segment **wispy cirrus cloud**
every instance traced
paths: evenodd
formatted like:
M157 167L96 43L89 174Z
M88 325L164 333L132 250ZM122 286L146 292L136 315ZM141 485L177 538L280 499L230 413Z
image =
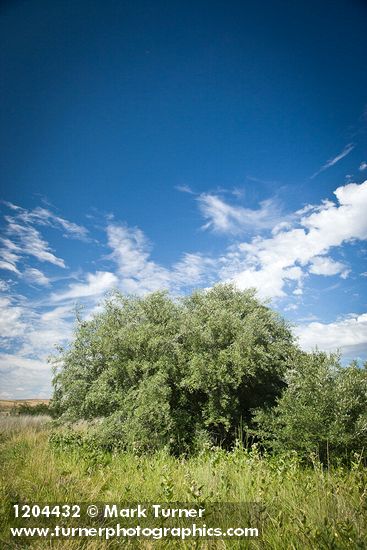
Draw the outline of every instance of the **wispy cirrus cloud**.
M38 206L31 211L6 201L2 201L3 205L11 211L11 215L6 215L4 219L6 223L4 230L4 236L0 240L0 269L6 270L21 276L21 271L18 265L25 257L31 257L42 263L49 263L65 269L65 261L54 253L49 244L43 237L36 226L47 226L64 231L63 235L68 238L73 238L84 241L88 240L88 229L55 214L48 209ZM47 285L47 277L39 269L26 267L24 271L24 278L41 285Z
M321 173L331 167L338 163L341 160L347 156L354 148L355 147L353 143L348 143L341 152L334 157L330 159L318 170L313 174L311 175L310 179L314 179L316 177Z
M114 273L102 271L98 271L95 273L87 273L83 282L73 283L69 285L67 289L57 293L52 293L50 297L51 302L59 302L71 300L79 300L83 298L97 298L101 296L114 286L117 286L118 279Z
M8 223L6 230L7 235L11 238L2 243L9 247L8 250L15 251L19 261L20 256L31 256L42 262L47 262L62 268L65 268L65 263L63 259L56 256L52 251L48 243L42 237L38 230L29 225L22 225L9 217L5 218Z
M19 271L17 267L17 264L20 258L21 249L14 243L10 239L6 238L0 238L0 242L2 245L0 248L0 269L9 271L19 275Z
M238 235L246 231L258 232L265 229L271 229L283 219L278 201L272 199L268 199L260 202L260 207L257 209L246 208L242 206L229 204L217 195L203 193L197 198L200 210L203 216L207 221L202 229L210 229L216 232L234 235Z
M25 269L23 273L23 277L26 282L30 284L35 284L39 286L43 286L46 287L50 285L50 279L43 273L39 270L39 269L30 267Z
M190 287L201 284L209 276L209 272L213 267L213 260L201 254L186 253L170 268L164 267L151 259L149 242L142 231L138 228L130 228L125 225L117 223L109 223L107 229L108 245L112 251L109 257L116 262L119 281L119 286L124 292L140 294L156 290L165 289L176 291L184 287Z
M179 185L175 186L175 189L183 193L191 194L195 195L196 193L192 190L190 186L186 185Z
M0 360L0 397L7 398L49 397L51 392L51 370L47 360L55 345L64 343L71 337L74 320L74 313L71 305L54 307L49 306L40 311L37 304L22 296L0 296L0 339L1 343Z
M68 238L73 238L81 240L88 240L88 231L85 227L70 221L57 215L50 210L43 207L37 207L31 210L26 209L7 201L2 201L8 208L15 212L14 217L19 223L44 225L56 228L57 229L63 229L65 232L64 236Z
M20 303L11 296L7 295L0 295L0 340L3 345L7 345L8 339L17 338L23 335L28 324L24 318L24 309Z

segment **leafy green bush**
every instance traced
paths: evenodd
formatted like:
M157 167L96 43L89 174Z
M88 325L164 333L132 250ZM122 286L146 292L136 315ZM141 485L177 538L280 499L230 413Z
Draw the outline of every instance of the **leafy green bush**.
M276 450L296 450L304 457L308 457L313 452L324 464L337 457L349 459L352 453L362 453L367 447L367 368L359 368L355 362L346 368L341 366L337 355L315 352L310 354L301 354L286 376L287 387L275 407L267 410L259 410L255 418L258 426L257 434L262 437L263 441Z
M41 415L52 416L52 410L47 404L43 403L39 403L35 405L31 405L27 403L23 403L13 408L12 413L14 415L40 416Z
M165 448L176 453L187 452L201 445L222 444L230 447L235 440L237 426L243 421L250 422L252 408L271 406L284 388L284 375L298 353L288 326L275 312L256 299L253 291L240 291L230 285L219 285L207 291L198 291L182 299L174 300L164 293L158 292L142 298L124 296L116 292L106 301L103 311L88 321L78 321L73 342L54 359L55 369L53 407L62 419L69 420L103 418L101 424L96 428L105 447L131 449L139 452Z

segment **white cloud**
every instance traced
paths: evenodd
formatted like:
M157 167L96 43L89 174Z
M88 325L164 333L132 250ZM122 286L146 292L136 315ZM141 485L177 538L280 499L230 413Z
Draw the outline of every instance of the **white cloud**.
M71 309L66 310L59 308L46 313L40 313L34 320L32 325L28 324L27 331L23 337L21 345L19 349L19 353L24 356L35 356L39 359L46 362L47 358L54 349L56 345L63 344L71 338L75 315Z
M69 286L68 290L58 293L52 293L50 299L55 302L69 300L77 300L81 298L98 297L104 294L108 290L117 284L118 278L111 272L98 271L94 274L89 272L86 276L86 281L82 283L74 283Z
M0 353L0 398L5 399L42 398L49 398L51 394L51 369L47 362L42 360L29 358L14 354L10 354Z
M327 275L341 273L344 278L347 273L346 267L326 256L334 248L356 239L367 240L367 180L362 184L349 184L339 188L334 192L339 204L329 201L325 202L319 207L312 207L302 211L307 213L299 220L299 227L285 228L269 238L256 238L250 243L240 243L232 247L229 253L221 258L222 268L220 274L222 279L232 279L241 288L252 286L258 288L260 297L285 297L285 286L290 283L297 283L299 289L303 278L309 271ZM293 267L298 267L297 271L291 271Z
M3 353L0 353L0 385L2 398L49 397L51 392L51 370L47 360L55 345L63 343L71 337L74 320L74 314L69 306L61 306L42 312L37 311L35 304L21 298L0 296L0 332L2 337Z
M38 220L40 223L44 223L54 227L59 227L65 230L66 232L65 236L75 238L81 240L87 240L88 231L85 227L69 221L61 217L56 215L49 210L43 208L37 207L30 214L32 218L36 221Z
M351 144L347 144L341 152L333 158L329 159L322 167L311 176L311 179L315 178L318 175L327 169L333 166L345 157L354 149L354 145L350 143Z
M27 268L24 272L24 277L26 281L30 283L34 283L40 286L47 286L50 284L50 280L39 270L35 268Z
M359 169L361 171L363 171L367 169L367 162L364 161L360 164Z
M2 341L12 338L16 338L24 334L27 325L24 321L24 308L20 305L16 303L14 299L8 296L0 296L0 337Z
M198 198L199 206L202 214L207 221L203 228L206 229L212 229L217 232L233 234L239 234L246 230L250 230L257 231L272 228L280 221L281 217L279 206L274 200L265 200L260 203L260 208L255 210L238 206L234 206L227 203L222 199L216 195L210 194L201 194Z
M38 230L33 225L48 226L64 231L64 236L83 240L87 240L88 230L84 227L76 224L56 215L48 209L38 207L32 210L27 210L23 208L6 201L2 201L4 205L12 211L12 215L5 216L6 225L5 232L7 236L0 240L1 245L0 252L0 269L7 270L16 274L21 275L18 264L25 256L30 256L35 258L41 262L46 262L65 269L65 263L63 259L56 256L50 248L49 244L45 241ZM35 268L29 268L24 277L32 277L32 269L33 271L33 282L40 284L46 285L46 277L43 278L34 271Z
M124 277L145 278L149 275L154 273L159 279L168 277L168 271L160 267L149 259L149 244L143 232L137 228L130 228L126 226L117 224L109 224L107 228L108 244L112 251L111 257L117 262L119 274Z
M35 257L38 260L42 262L48 262L60 267L65 268L65 263L63 259L59 258L52 253L47 242L43 240L39 232L34 227L27 225L21 225L13 221L10 217L6 217L8 224L6 231L16 242L14 242L8 239L6 240L8 252L14 250L19 251L18 260L20 255L27 255Z
M197 285L205 281L209 283L210 278L214 271L216 265L215 261L201 254L186 253L181 260L174 265L170 275L172 288L178 287L178 289Z
M71 336L74 319L74 315L70 308L65 305L46 310L43 304L52 302L52 295L46 294L38 304L21 296L0 296L0 325L1 341L4 353L0 354L0 371L2 392L3 397L49 397L51 389L51 370L47 363L47 357L52 351L55 344L63 343ZM87 230L60 217L43 208L39 208L29 211L9 203L5 205L12 210L11 215L5 217L5 237L1 239L0 268L5 269L21 277L24 282L48 287L51 282L45 274L34 266L27 265L27 257L31 257L41 262L46 262L64 268L66 262L55 254L38 230L39 225L61 229L65 236L86 240ZM98 272L94 275L87 275L85 284L74 284L55 297L67 300L80 296L93 298L117 279L114 275ZM2 291L9 290L9 285L1 284Z
M2 201L7 207L16 212L14 220L28 224L35 224L51 226L52 227L66 230L65 236L75 238L81 240L87 240L88 230L84 227L59 216L58 216L48 209L41 207L37 207L32 210L28 210L6 201Z
M330 258L326 256L315 256L311 261L309 272L314 274L321 275L330 276L340 274L342 278L346 278L349 272L349 269L343 263L335 261Z
M300 326L295 329L295 334L298 336L300 345L303 349L308 350L314 349L317 346L320 350L327 351L335 351L339 350L346 355L354 355L362 353L367 353L367 313L359 315L351 315L342 320L330 323L312 322L306 325Z
M198 285L208 273L208 269L213 266L213 261L199 254L185 254L181 260L168 269L150 259L149 243L141 230L137 228L130 228L114 223L107 226L108 243L113 252L110 256L118 265L119 288L125 292L141 294L157 290L168 289L175 291L180 288Z
M109 246L112 250L111 258L117 263L119 279L119 287L124 291L131 293L142 293L167 288L169 281L169 271L149 259L148 243L142 231L137 228L130 228L116 224L110 224L107 228L108 242Z
M175 189L181 192L191 194L195 194L195 192L189 187L191 186L185 185L179 185L175 186Z
M4 292L5 291L9 290L10 286L8 282L4 280L0 280L0 291Z
M75 314L68 304L63 306L59 306L43 313L42 313L40 318L43 323L47 323L52 322L52 323L69 318Z
M0 241L2 243L2 247L0 249L0 269L7 270L19 274L17 263L20 259L20 255L21 249L16 245L9 239L5 238L1 238Z
M29 358L18 355L8 354L0 354L0 370L4 371L9 369L11 365L18 368L34 370L36 369L39 370L39 369L46 370L47 368L47 362L36 359Z
M44 358L49 354L55 344L57 344L69 337L71 333L72 324L74 319L74 314L70 306L60 306L49 311L40 312L34 304L20 296L8 296L0 295L0 333L3 346L8 349L15 346L20 350L20 354L25 356L29 354Z

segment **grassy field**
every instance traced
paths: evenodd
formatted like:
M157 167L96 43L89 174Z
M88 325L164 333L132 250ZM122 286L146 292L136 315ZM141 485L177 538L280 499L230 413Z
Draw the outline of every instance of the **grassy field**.
M301 467L296 458L261 458L256 450L249 452L239 449L229 453L219 450L208 451L194 458L178 459L162 453L140 457L123 453L113 456L95 451L90 448L65 448L61 445L50 445L49 438L52 427L46 417L2 417L0 424L1 440L0 489L2 528L0 547L5 548L75 548L100 549L122 547L115 542L89 539L48 541L42 540L10 542L8 538L10 505L19 502L41 503L116 502L188 502L206 505L215 502L229 503L258 502L264 511L261 538L239 543L221 540L181 542L167 541L141 542L139 547L150 548L245 548L282 550L287 549L366 549L367 527L366 472L357 456L351 469L335 468L324 470L316 463L310 468ZM124 540L122 545L129 546Z

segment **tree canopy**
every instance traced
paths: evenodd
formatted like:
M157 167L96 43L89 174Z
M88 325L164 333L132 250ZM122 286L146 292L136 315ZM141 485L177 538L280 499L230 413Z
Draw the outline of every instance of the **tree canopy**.
M230 445L234 441L239 424L250 421L252 409L272 406L285 384L285 374L298 351L289 327L283 319L255 297L254 290L241 291L230 285L218 285L209 290L200 290L184 298L172 299L164 292L156 292L144 297L126 296L116 292L105 302L103 310L88 321L78 321L73 341L57 356L53 404L54 408L63 419L99 419L99 435L103 444L142 451L166 447L175 452L187 451L202 443Z

